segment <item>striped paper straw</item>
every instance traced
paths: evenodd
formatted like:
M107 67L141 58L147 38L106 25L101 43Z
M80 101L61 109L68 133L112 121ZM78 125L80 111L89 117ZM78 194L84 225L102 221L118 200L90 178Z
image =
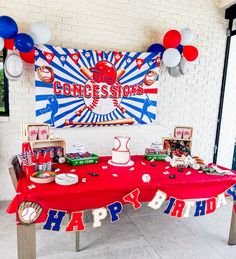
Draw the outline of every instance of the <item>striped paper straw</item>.
M17 156L18 160L20 164L21 165L23 161L23 154L21 153L20 152Z
M28 165L28 161L27 157L25 153L23 153L23 162L22 160L23 164L24 165Z
M27 162L28 160L28 165L32 165L32 156L31 152L26 152Z

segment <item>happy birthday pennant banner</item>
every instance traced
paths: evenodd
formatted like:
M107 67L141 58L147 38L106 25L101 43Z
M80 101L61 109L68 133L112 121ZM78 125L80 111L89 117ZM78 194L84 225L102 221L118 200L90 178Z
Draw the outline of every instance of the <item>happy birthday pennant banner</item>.
M184 200L169 196L164 192L160 190L157 190L154 196L147 206L155 210L160 209L165 201L168 199L168 203L164 211L164 213L177 218L186 218L191 215L195 217L202 216L212 213L223 206L227 205L226 195L231 196L234 202L236 201L236 184L220 194L216 197L200 200ZM120 218L120 213L122 213L123 207L122 203L120 201L116 201L106 206L92 210L93 220L93 227L96 228L101 226L104 219L109 216L112 223L118 221ZM38 219L42 211L42 207L38 204L23 201L19 207L18 214L18 220L20 224L30 225ZM68 212L54 209L48 209L47 219L42 229L48 230L59 231L63 220L67 213ZM66 231L85 231L85 224L83 220L84 211L78 211L76 212L72 212L70 221L66 227ZM140 192L139 188L137 188L122 198L122 202L132 205L135 210L139 209L141 206L139 199ZM32 208L36 209L38 213L34 213ZM33 214L35 218L31 218ZM25 208L22 207L24 204Z
M35 53L35 75L36 97L36 118L39 123L47 123L54 127L60 128L65 127L85 127L119 125L148 124L156 121L157 109L157 98L158 88L157 84L159 76L160 58L160 54L151 52L130 52L79 50L56 47L49 45L45 45L40 49L36 48Z

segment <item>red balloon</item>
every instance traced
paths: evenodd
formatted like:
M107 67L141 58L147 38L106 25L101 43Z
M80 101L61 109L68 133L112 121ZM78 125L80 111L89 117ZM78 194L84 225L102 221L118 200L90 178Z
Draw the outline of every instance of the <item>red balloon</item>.
M33 48L30 52L24 53L26 52L19 52L20 56L22 59L23 60L27 63L33 64L34 63L35 49Z
M181 35L179 31L175 30L171 30L167 32L164 36L163 40L163 44L166 49L169 48L175 48L180 45L181 39Z
M192 46L184 46L183 49L183 55L186 59L186 60L191 62L192 61L196 60L198 56L198 49L196 47Z
M4 47L9 50L13 50L14 46L14 38L9 38L11 39L4 39Z

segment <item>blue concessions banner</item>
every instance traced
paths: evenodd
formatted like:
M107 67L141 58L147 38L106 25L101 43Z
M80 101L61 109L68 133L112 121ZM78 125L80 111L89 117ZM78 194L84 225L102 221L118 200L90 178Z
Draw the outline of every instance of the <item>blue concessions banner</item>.
M78 126L82 127L113 125L148 124L156 121L157 107L157 99L158 89L157 84L159 76L160 54L155 53L135 52L124 52L81 50L56 47L49 45L45 45L35 51L35 75L36 97L36 114L37 122L44 123L48 123L53 127L61 128Z

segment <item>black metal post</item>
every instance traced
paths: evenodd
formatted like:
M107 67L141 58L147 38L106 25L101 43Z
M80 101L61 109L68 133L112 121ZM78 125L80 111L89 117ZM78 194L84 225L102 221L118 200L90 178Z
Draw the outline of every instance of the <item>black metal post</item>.
M5 112L3 112L2 111L1 116L9 116L9 85L8 80L5 75L5 70L4 72L4 100L5 108ZM4 47L3 52L3 60L5 61L7 55L7 51Z
M229 56L231 39L231 35L233 23L233 19L230 19L229 21L229 25L227 31L227 37L225 53L224 64L222 80L221 90L219 108L218 113L217 126L215 140L214 150L213 163L215 163L215 165L217 161L218 149L220 134L221 124L223 108L224 98L226 82L228 65Z

